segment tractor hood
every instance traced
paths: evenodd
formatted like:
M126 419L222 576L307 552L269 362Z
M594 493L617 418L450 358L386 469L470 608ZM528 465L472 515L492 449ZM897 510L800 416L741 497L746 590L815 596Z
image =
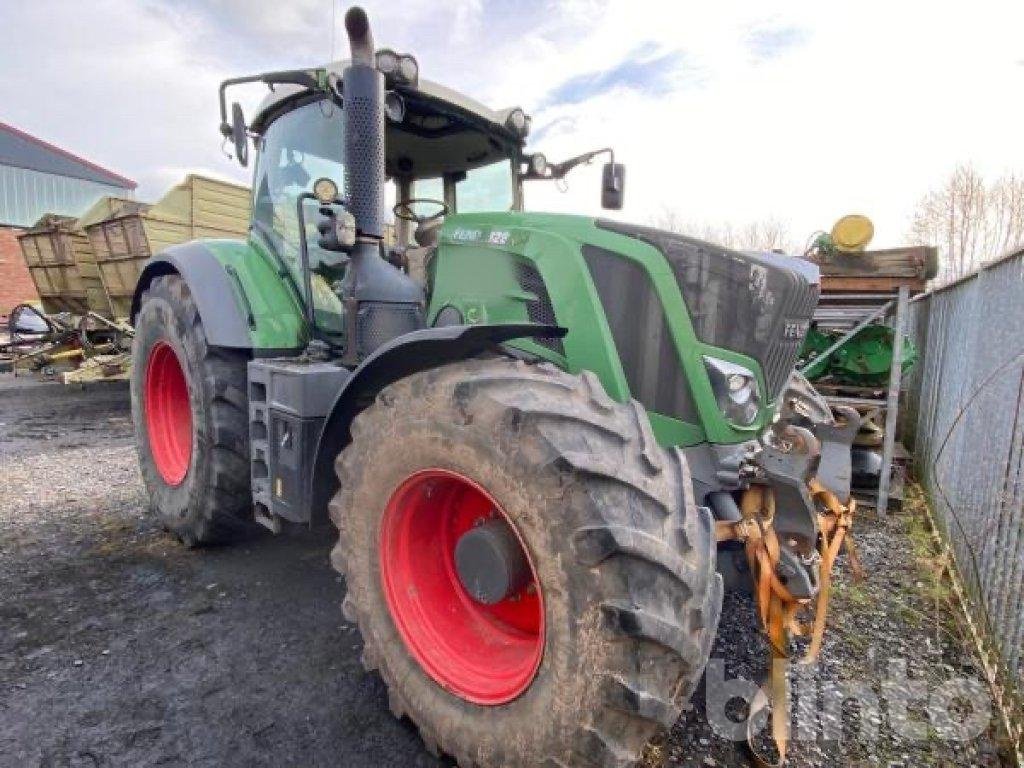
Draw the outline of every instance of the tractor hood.
M447 218L441 236L442 245L482 245L514 253L544 252L536 258L542 276L569 257L566 251L574 251L573 259L583 261L600 295L608 325L634 337L629 346L671 342L662 330L662 311L655 311L660 304L669 315L675 316L663 291L679 292L696 340L707 346L728 351L757 362L763 375L763 391L766 401L774 402L785 386L807 332L819 292L820 278L815 264L782 254L738 251L672 232L603 219L544 213L503 212L486 214L459 214ZM647 367L654 373L648 383L637 373L634 389L675 390L665 379L680 374L665 364ZM678 405L671 412L686 421L694 415ZM561 293L561 285L548 285L551 294ZM566 255L549 256L559 250Z

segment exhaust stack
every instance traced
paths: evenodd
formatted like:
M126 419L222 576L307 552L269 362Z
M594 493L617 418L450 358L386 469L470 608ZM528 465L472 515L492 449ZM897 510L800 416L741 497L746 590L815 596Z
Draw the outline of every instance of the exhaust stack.
M339 293L346 310L345 330L346 338L343 364L355 366L383 344L396 337L424 327L424 292L417 282L381 257L380 248L384 233L385 215L385 76L377 69L373 41L367 16L361 8L353 7L346 13L345 24L351 47L351 63L342 73L342 112L344 123L345 198L348 209L355 219L357 236Z
M345 20L346 31L349 38L351 51L351 63L373 66L375 49L367 15L362 8L355 6L346 13Z
M345 163L345 196L355 220L358 235L380 241L384 234L385 180L385 125L384 102L385 78L375 67L373 38L366 13L362 8L352 7L345 15L345 26L351 49L351 64L343 71L343 116L345 127L344 159Z

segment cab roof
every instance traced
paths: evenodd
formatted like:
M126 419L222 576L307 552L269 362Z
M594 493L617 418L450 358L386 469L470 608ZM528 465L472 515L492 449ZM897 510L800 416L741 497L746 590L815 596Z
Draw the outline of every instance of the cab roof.
M437 83L420 78L416 85L398 85L393 88L405 100L406 114L402 123L386 122L386 172L389 177L429 178L468 170L518 155L526 139L508 127L507 121L517 107L494 111L472 98ZM263 100L250 124L250 129L261 136L276 118L297 107L324 97L298 84L276 85ZM328 65L323 69L339 78L349 61L343 60Z

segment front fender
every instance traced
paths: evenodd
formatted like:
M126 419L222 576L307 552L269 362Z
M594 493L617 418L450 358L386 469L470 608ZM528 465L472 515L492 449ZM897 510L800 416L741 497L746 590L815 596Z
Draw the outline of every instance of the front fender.
M321 514L337 487L333 466L335 456L351 441L350 426L358 412L372 403L378 392L391 383L414 373L474 357L513 339L527 337L562 338L567 332L566 328L528 323L441 326L423 329L399 336L379 348L356 368L336 397L322 429L316 448L310 493L314 521Z

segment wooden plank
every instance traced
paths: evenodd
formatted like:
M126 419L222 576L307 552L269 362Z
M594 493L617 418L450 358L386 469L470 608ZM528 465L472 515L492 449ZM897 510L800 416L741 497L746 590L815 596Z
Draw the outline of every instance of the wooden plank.
M922 278L905 278L882 276L869 277L865 276L833 276L821 275L822 293L861 292L894 292L904 286L913 294L923 292L926 287L926 281Z
M928 271L934 271L937 261L937 253L935 248L930 246L910 246L897 248L865 251L858 254L838 254L818 262L822 275L837 276L865 276L914 277L925 280L932 276Z

